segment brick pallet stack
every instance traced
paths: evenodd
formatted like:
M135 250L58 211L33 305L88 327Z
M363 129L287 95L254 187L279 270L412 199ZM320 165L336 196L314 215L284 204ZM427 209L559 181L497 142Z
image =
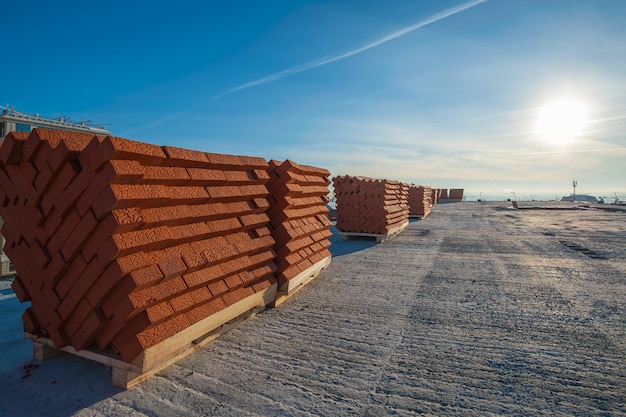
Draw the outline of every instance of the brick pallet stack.
M430 212L431 208L431 197L432 195L431 188L422 186L410 185L409 188L408 198L409 210L409 215L422 218L427 216Z
M37 129L28 135L9 134L0 150L0 215L4 220L5 251L12 261L18 274L12 285L20 301L32 301L23 318L25 331L51 338L57 348L70 344L77 350L96 344L101 350L111 346L120 353L124 361L129 362L144 350L175 335L198 322L253 295L275 289L273 240L268 227L267 162L261 158L220 155L168 147L161 147L114 137L97 137L87 134Z
M438 201L439 195L439 189L433 188L431 188L431 205L436 205Z
M448 200L448 190L446 189L441 189L440 188L439 193L438 201L444 200Z
M337 220L336 227L341 232L355 234L388 235L399 231L408 225L409 210L408 205L408 185L397 181L381 180L364 177L338 176L333 179L337 205Z
M464 189L450 189L449 192L449 199L455 201L462 201L463 199Z
M269 172L270 179L267 186L270 193L268 214L271 222L272 235L276 241L274 248L278 261L278 269L276 273L279 291L288 293L318 274L321 269L330 263L329 238L332 234L330 231L331 223L328 219L327 199L330 172L324 169L298 164L288 160L283 162L269 161Z

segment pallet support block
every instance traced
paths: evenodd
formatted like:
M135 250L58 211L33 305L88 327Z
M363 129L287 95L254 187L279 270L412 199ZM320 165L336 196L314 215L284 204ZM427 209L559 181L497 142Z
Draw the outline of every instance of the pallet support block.
M228 331L233 329L247 319L262 311L276 299L277 289L277 283L269 287L225 308L169 338L157 344L146 349L138 356L129 363L124 361L111 350L103 352L87 349L77 351L70 345L57 349L51 340L26 333L25 337L33 341L33 355L36 360L45 360L62 353L68 353L101 363L112 368L112 384L123 389L129 389L163 369L206 345Z
M360 233L350 232L337 232L342 238L342 240L349 240L354 238L359 237L375 238L377 243L381 243L390 238L400 233L409 225L408 220L402 224L394 228L390 229L387 233L383 234Z
M273 307L277 307L285 301L292 295L321 273L321 271L330 265L332 256L327 256L327 257L319 261L315 264L298 274L298 275L287 282L278 290L276 298L271 305Z

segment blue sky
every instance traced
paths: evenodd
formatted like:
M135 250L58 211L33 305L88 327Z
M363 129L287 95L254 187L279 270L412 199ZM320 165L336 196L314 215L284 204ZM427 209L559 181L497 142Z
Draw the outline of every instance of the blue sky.
M216 152L286 159L327 168L334 175L365 175L445 188L465 188L468 198L552 198L570 193L572 179L578 180L577 193L626 196L626 4L621 0L508 0L312 1L288 0L281 1L181 2L146 1L72 2L11 2L3 5L3 59L0 103L24 112L107 123L115 135L152 143ZM589 120L574 141L559 145L536 132L537 121L545 105L565 98L584 104Z

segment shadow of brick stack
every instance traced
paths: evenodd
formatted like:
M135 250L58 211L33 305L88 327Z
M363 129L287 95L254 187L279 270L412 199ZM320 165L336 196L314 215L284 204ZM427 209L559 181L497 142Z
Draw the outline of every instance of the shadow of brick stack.
M281 162L271 160L269 164L269 172L270 179L267 186L270 193L268 214L271 222L272 235L276 241L274 248L278 261L276 276L278 281L279 296L288 295L319 274L322 269L330 264L331 256L329 249L331 232L330 231L331 223L328 218L328 190L330 172L321 168L297 164L289 160Z
M343 237L354 236L364 236L371 235L379 240L400 232L408 225L409 210L408 205L408 185L397 181L375 179L364 177L346 176L335 176L333 180L337 204L337 229Z
M433 194L430 187L410 185L408 194L409 214L410 217L423 218L429 214L432 206L431 199Z
M213 154L170 147L163 147L112 137L98 137L87 134L37 129L28 135L8 134L0 150L0 214L4 220L5 250L19 274L12 285L21 302L32 301L23 317L25 332L49 337L57 348L70 344L77 350L96 344L101 350L112 346L127 363L150 347L158 344L210 316L249 297L276 290L274 240L268 227L267 162L261 158Z

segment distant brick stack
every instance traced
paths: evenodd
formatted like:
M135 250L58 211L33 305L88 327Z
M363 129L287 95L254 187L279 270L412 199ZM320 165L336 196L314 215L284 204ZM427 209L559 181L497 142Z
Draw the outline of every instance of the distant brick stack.
M331 223L328 218L328 189L330 172L324 169L298 164L288 160L283 162L269 161L269 173L270 179L267 186L270 193L268 214L270 218L272 234L276 242L274 249L277 255L278 263L277 277L279 290L288 293L318 274L321 269L330 263L329 238L332 234L330 231Z
M444 200L448 200L449 199L448 194L448 189L440 189L438 201Z
M448 199L454 201L462 201L463 199L464 189L450 189Z
M96 343L100 350L112 345L127 362L143 351L246 297L275 285L274 241L268 227L267 162L261 158L221 155L153 145L112 137L97 137L87 134L37 129L28 135L9 134L0 150L0 215L4 220L2 232L6 239L5 250L19 274L12 285L20 301L32 301L23 318L26 332L48 336L58 348L69 344L78 350Z
M431 188L431 205L436 205L438 201L439 195L439 189L435 188Z
M430 212L432 204L431 203L432 193L430 187L411 185L409 187L408 199L409 209L409 215L412 216L422 218L427 216Z
M336 227L341 232L359 234L386 235L392 234L404 228L408 223L409 210L408 205L408 185L397 181L381 180L364 177L338 176L333 179L337 205L337 220Z

